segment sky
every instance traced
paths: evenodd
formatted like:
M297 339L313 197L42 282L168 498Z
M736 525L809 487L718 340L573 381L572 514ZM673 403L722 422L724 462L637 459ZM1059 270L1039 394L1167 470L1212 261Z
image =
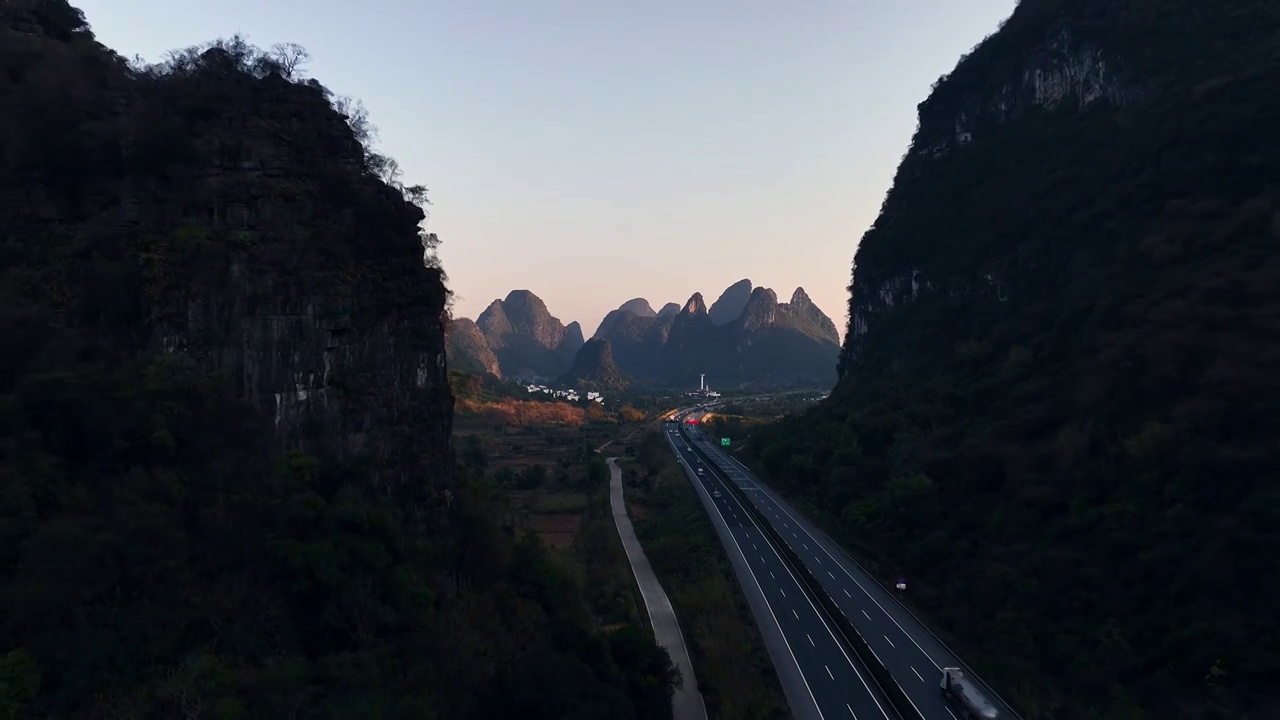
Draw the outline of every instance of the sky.
M379 132L379 151L399 161L406 184L425 184L431 201L427 229L438 234L457 316L473 318L512 289L530 289L565 323L578 320L589 338L605 314L631 298L644 297L656 308L701 292L709 306L724 288L743 278L775 290L784 302L798 285L844 330L852 262L858 241L874 220L916 126L916 109L933 83L1012 12L1017 0L650 0L624 3L617 0L270 0L70 0L84 11L100 41L126 56L158 61L166 51L240 33L256 46L298 42L313 56L303 70L333 91L362 100Z

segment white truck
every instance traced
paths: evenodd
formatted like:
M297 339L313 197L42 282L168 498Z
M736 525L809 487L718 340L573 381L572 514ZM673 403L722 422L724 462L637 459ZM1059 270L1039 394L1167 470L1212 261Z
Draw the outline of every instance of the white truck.
M940 688L943 695L952 707L958 710L963 720L997 720L1000 716L998 710L978 689L973 681L965 677L963 671L958 668L943 668Z

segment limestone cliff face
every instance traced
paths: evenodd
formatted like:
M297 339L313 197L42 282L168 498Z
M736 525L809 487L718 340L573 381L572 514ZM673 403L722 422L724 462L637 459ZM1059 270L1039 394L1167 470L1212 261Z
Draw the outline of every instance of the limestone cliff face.
M840 342L833 322L814 305L802 288L797 288L789 303L779 303L775 291L762 287L752 288L748 279L729 287L709 310L700 293L694 293L684 305L669 304L652 317L628 311L634 300L607 314L595 336L608 341L619 368L636 380L684 386L705 372L724 386L790 386L798 383L810 386L827 386L833 381Z
M130 69L86 35L49 48L0 81L8 159L24 181L0 189L0 223L16 237L46 237L50 264L42 292L65 307L69 319L111 335L127 353L184 355L233 382L247 401L273 420L282 444L319 456L371 458L373 484L420 498L448 474L452 400L446 380L442 315L446 293L439 270L424 263L424 252L436 239L420 232L423 211L377 175L357 138L319 83L291 81L235 48L213 48L143 72ZM87 122L65 130L40 121L42 101L82 110ZM38 25L5 37L4 42L41 43ZM99 259L88 272L74 259L87 253ZM50 77L39 93L29 92L29 78ZM75 154L84 170L68 173L63 165ZM63 61L74 53L98 59L76 65Z
M621 390L627 386L629 380L619 370L614 361L610 341L599 338L593 338L584 344L577 354L570 370L559 379L559 383L581 390Z
M737 319L742 313L752 295L753 287L751 280L743 279L726 288L708 310L712 320L716 325L724 325Z
M642 298L635 298L623 304L619 309L643 317L655 317L656 313L646 299Z
M501 369L497 358L489 347L486 340L474 321L467 318L453 318L446 327L446 344L449 370L474 375L490 375L501 379Z
M511 291L505 299L493 301L477 319L476 323L498 359L505 376L555 378L567 370L584 341L580 325L574 321L567 327L557 318L551 315L543 301L531 291L521 289Z
M1104 22L1099 14L1042 0L1022 3L998 31L961 59L953 71L938 80L930 96L918 105L919 125L879 217L860 244L841 368L849 368L861 353L866 335L880 319L925 297L970 298L1001 313L1020 302L1018 285L1036 254L1028 250L1046 228L1030 226L1020 229L1023 240L996 246L996 234L982 229L1005 216L1016 202L1034 208L1046 198L1029 192L1029 184L997 201L994 190L1006 174L1025 172L1021 167L990 171L975 167L986 158L1007 156L1011 142L1021 143L1020 158L1036 158L1046 167L1074 163L1070 155L1087 133L1116 136L1131 133L1133 115L1172 101L1171 87L1211 87L1226 80L1210 70L1218 61L1229 62L1229 43L1215 42L1191 53L1188 37L1226 37L1235 31L1229 13L1196 12L1201 27L1190 31L1185 19L1130 3L1115 6L1116 14ZM955 248L982 246L958 262L928 248L944 239L915 234L907 244L900 240L921 218L910 216L921 199L967 172L970 183L979 171L983 180L964 194L948 196L944 204L966 218L944 242ZM1066 262L1090 264L1079 255L1077 242L1052 251ZM1038 192L1067 193L1063 176L1055 182L1037 183ZM1167 39L1156 40L1156 27L1168 26ZM1024 289L1035 294L1049 287L1042 285ZM1242 18L1262 9L1242 10ZM1113 182L1100 175L1093 182Z
M1280 310L1280 145L1276 141L1280 118L1280 30L1274 1L1021 0L1004 26L961 61L920 106L919 128L875 222L857 246L840 380L827 401L780 434L762 458L835 456L854 441L859 455L790 471L775 464L774 481L841 510L844 524L868 549L940 589L924 606L986 661L994 684L1028 717L1269 717L1275 714L1275 656L1257 651L1280 631L1255 619L1276 617L1274 565L1184 587L1182 578L1210 575L1228 559L1273 557L1277 539L1250 526L1256 507L1272 506L1280 383L1269 369L1280 354L1280 336L1266 329ZM993 566L1028 590L1009 594L954 591L991 586ZM1230 683L1203 680L1217 657L1236 657ZM1026 637L1087 637L1101 626L1110 630L1071 647L1026 642ZM900 491L916 481L920 492L909 499ZM948 549L937 538L965 539Z

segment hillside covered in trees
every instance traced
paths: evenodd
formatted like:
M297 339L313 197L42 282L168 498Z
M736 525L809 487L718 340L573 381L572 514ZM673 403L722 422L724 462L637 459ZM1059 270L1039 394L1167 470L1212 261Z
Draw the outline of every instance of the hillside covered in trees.
M453 409L445 358L445 285L430 253L437 239L420 231L426 191L400 183L393 161L372 151L364 112L298 72L302 49L283 45L266 53L235 39L176 53L159 66L132 65L96 42L81 13L61 0L0 1L0 438L0 717L9 719L334 718L669 718L672 668L666 654L634 624L603 634L574 576L535 540L508 538L494 522L485 488L454 465L450 437Z
M854 551L884 574L909 577L908 598L1028 718L1270 718L1280 716L1280 485L1280 193L1280 21L1275 4L1261 0L1199 2L1023 0L1001 29L968 54L919 107L919 126L877 220L858 246L839 384L829 399L798 419L755 434L747 445L771 482L806 505Z

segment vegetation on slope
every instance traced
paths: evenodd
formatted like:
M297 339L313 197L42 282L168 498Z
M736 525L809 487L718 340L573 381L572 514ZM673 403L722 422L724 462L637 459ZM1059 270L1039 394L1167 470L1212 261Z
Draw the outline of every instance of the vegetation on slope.
M1280 712L1276 688L1280 530L1280 456L1275 451L1280 384L1272 370L1280 357L1280 148L1274 129L1280 121L1280 65L1274 7L1246 0L1197 6L1128 0L1083 16L1064 3L1024 1L1004 29L947 78L921 113L1017 77L1030 47L1066 24L1075 35L1129 61L1126 80L1144 88L1127 107L1027 112L937 159L908 155L878 221L859 246L852 313L870 319L869 329L846 350L842 381L830 399L802 417L755 435L748 447L776 487L826 509L826 525L885 572L909 576L912 599L1028 718L1262 718ZM869 304L889 281L918 271L920 291L887 309ZM1001 286L980 293L985 272ZM1163 33L1139 22L1156 15Z
M314 271L305 282L331 289L342 272L388 272L379 290L403 306L443 310L444 286L420 265L427 236L413 242L404 272L374 262L407 249L375 244L404 219L406 201L422 202L421 189L399 186L392 162L368 150L364 116L317 85L294 77L295 49L267 55L236 40L180 54L161 67L131 67L96 43L81 14L60 0L9 0L0 4L0 84L6 101L0 109L0 273L0 542L0 717L25 718L661 718L670 716L669 658L636 628L602 634L575 579L535 538L510 539L493 520L498 510L482 485L444 466L417 480L450 490L436 506L407 506L368 482L375 468L363 455L342 461L285 451L269 419L246 404L234 379L211 373L180 353L158 358L141 351L169 271L192 266L191 250L216 261L250 247L263 258L296 259ZM230 221L179 191L215 174L200 140L233 141L257 132L320 146L307 173L287 176L288 194L253 198L262 214L300 224L274 227L280 236L226 232ZM368 232L365 246L323 224L326 216L301 210L317 199L357 218ZM287 128L273 128L262 108L281 97L298 109ZM194 132L238 112L246 133L232 136ZM448 433L448 418L414 433Z
M0 578L0 641L15 661L0 667L0 687L23 689L0 698L8 717L185 717L202 709L222 717L405 718L444 717L639 717L633 708L646 701L627 692L628 679L648 662L642 642L605 639L593 631L576 584L534 540L505 541L490 518L493 511L462 482L452 505L427 534L390 501L369 491L360 465L325 464L274 450L266 423L189 364L177 359L107 370L79 361L74 338L55 337L4 358L3 499L0 509L4 574ZM41 369L16 375L10 369L39 359Z

